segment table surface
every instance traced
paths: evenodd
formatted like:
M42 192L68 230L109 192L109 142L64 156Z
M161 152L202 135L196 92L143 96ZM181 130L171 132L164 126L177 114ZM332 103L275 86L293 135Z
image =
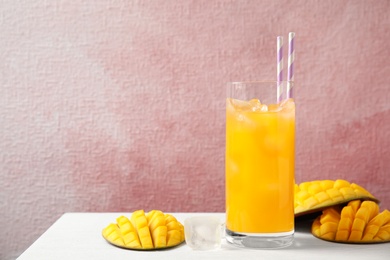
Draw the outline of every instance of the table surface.
M310 222L306 221L296 222L294 245L283 249L267 250L244 249L235 247L229 244L223 239L220 248L207 251L195 251L184 243L177 247L168 250L152 251L137 251L124 249L113 246L104 240L101 234L103 228L110 223L115 222L118 216L123 215L130 217L131 213L65 213L39 238L20 256L17 260L36 259L54 259L58 260L65 259L108 259L112 260L119 259L219 259L227 260L232 259L303 259L352 259L390 259L390 243L372 244L345 244L328 242L313 237L310 232ZM211 215L218 216L223 220L225 215L221 213L172 213L182 224L187 217L199 215Z

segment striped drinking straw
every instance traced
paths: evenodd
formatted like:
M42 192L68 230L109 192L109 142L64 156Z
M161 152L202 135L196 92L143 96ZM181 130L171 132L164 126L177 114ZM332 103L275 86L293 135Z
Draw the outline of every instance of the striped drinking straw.
M282 36L278 36L277 39L277 103L281 103L280 102L282 99L282 94L281 87L283 79L283 38Z
M293 98L293 90L294 72L293 68L294 62L295 51L294 48L294 42L295 34L294 32L290 32L289 35L288 58L288 62L287 81L287 98Z

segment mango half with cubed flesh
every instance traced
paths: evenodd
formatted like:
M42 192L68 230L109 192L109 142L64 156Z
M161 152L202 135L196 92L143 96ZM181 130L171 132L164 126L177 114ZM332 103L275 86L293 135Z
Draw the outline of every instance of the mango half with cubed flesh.
M319 212L324 209L336 205L345 204L353 200L370 200L379 203L379 200L375 198L372 194L362 187L354 183L338 179L340 180L318 180L307 182L303 182L299 184L295 184L294 203L294 212L296 217L316 212Z
M355 200L349 202L345 207L333 207L323 210L322 215L317 217L313 222L311 231L314 236L324 240L335 242L352 243L371 243L390 242L390 210L385 210L379 213L379 205L373 201L367 201Z
M110 243L119 247L138 250L151 250L168 248L176 246L180 244L185 240L184 233L184 226L173 216L169 214L165 214L159 210L153 210L145 214L144 210L138 210L133 212L130 219L125 216L120 216L116 219L116 223L112 223L103 229L102 234L105 239Z

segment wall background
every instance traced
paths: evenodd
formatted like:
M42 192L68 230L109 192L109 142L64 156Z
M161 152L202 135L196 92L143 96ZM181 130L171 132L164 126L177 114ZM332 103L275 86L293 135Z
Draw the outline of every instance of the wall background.
M166 211L224 211L224 169L225 83L234 80L276 79L276 36L296 31L296 52L297 144L296 181L343 178L361 185L382 200L381 209L390 208L390 90L389 36L390 32L390 1L271 1L129 1L121 0L99 1L21 1L3 0L0 4L0 115L0 228L0 259L15 259L64 212L85 211L131 211L141 208L148 210L156 208Z

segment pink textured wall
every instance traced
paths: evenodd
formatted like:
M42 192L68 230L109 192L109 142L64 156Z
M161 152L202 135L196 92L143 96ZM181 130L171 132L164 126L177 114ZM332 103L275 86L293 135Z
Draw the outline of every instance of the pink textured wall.
M167 211L224 211L224 172L225 82L235 80L275 79L276 75L275 40L278 35L296 31L296 49L297 145L296 181L343 178L364 186L382 201L382 208L390 208L390 90L390 45L390 2L386 0L370 1L194 1L83 1L17 1L7 0L0 3L0 85L0 204L1 218L0 259L13 259L23 251L63 213L71 211L131 211L141 208L147 210L158 208Z

